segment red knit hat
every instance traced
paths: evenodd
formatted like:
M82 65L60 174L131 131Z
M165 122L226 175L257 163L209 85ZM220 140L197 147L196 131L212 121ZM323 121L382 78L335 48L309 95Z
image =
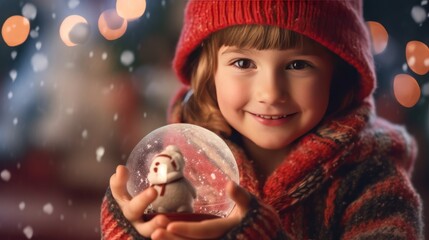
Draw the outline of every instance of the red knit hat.
M233 25L246 24L253 24L272 25L291 30L311 38L335 53L358 70L361 77L358 98L362 100L371 94L376 84L368 29L362 15L362 0L212 0L189 0L185 12L184 24L177 47L173 65L175 71L179 78L184 84L189 85L190 80L185 70L185 66L190 55L201 43L204 39L214 32Z

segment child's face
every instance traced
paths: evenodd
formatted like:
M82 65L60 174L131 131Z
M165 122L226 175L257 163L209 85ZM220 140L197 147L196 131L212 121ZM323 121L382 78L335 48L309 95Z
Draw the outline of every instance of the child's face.
M304 42L304 48L298 48L283 50L268 50L242 49L231 46L222 46L218 52L218 65L215 75L215 81L218 103L221 112L228 123L248 140L265 149L279 149L283 148L316 126L324 116L328 105L331 79L333 74L333 56L322 46L311 44L308 48Z

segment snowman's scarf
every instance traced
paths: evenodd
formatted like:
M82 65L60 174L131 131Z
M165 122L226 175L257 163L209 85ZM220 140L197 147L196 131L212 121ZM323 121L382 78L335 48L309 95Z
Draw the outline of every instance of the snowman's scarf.
M177 179L176 179L170 182L165 183L161 184L151 184L151 188L152 187L156 186L161 187L161 193L160 191L159 196L164 196L166 189L167 185L181 180L184 178L182 177Z

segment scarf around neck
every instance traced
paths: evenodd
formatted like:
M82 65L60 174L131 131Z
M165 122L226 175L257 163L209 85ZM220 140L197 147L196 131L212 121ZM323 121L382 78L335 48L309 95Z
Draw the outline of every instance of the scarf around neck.
M241 148L228 140L227 142L236 158L240 173L240 185L244 186L251 192L272 206L280 212L315 192L323 183L336 174L339 167L345 164L352 164L361 162L371 159L385 157L393 161L411 175L413 163L417 153L416 146L414 140L403 127L392 124L376 116L374 110L373 102L369 100L347 114L321 123L317 128L299 139L294 148L284 161L280 165L266 180L263 184L258 182L252 163Z

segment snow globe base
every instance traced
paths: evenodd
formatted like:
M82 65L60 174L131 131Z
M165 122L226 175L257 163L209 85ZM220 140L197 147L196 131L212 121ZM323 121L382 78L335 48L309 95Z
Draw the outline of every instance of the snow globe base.
M206 220L216 219L222 217L217 216L217 215L201 213L149 213L143 215L143 220L146 221L144 222L149 221L158 215L163 215L167 217L170 221L183 221L198 222Z

